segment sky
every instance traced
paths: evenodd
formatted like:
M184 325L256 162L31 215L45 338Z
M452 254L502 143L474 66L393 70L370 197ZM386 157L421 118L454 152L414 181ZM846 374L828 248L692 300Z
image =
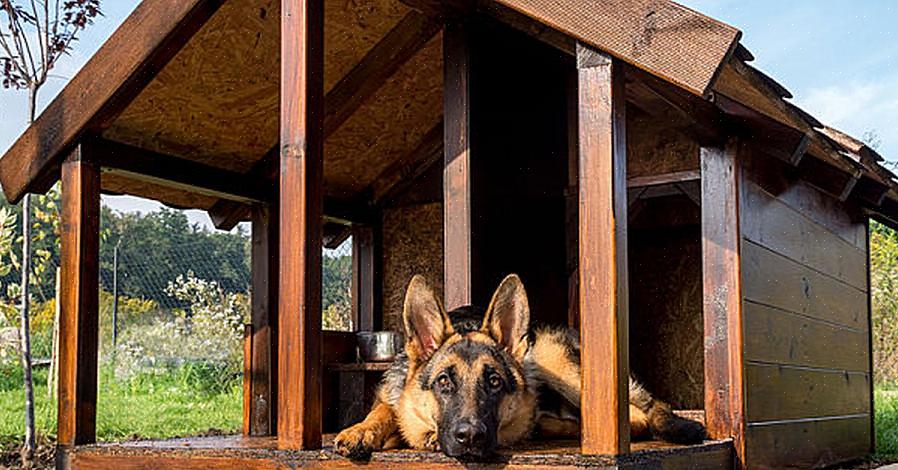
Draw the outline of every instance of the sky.
M889 160L898 160L898 35L895 31L898 18L898 0L682 0L683 4L739 28L743 32L742 43L757 57L753 64L788 88L795 97L793 102L827 124L859 137L874 130L880 142L878 150ZM49 82L41 91L39 109L43 109L136 6L138 0L108 0L101 3L105 14L84 33L70 55L59 62ZM0 154L4 153L26 127L26 93L0 89ZM104 196L103 203L119 211L151 211L159 208L161 204L126 196ZM208 217L203 211L187 211L192 222L211 227Z

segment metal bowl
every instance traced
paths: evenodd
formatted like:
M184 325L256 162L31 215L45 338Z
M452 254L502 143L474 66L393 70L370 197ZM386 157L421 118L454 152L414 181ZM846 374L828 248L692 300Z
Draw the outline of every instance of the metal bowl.
M357 335L358 348L361 359L366 362L388 362L394 360L402 347L402 337L398 333L391 331L378 331L374 332L358 332Z

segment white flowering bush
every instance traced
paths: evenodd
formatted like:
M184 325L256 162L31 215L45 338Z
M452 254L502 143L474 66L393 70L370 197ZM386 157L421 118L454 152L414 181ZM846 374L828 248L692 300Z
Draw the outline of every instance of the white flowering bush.
M190 271L186 276L180 275L166 287L166 294L186 304L184 308L175 310L171 315L145 325L136 325L126 330L118 349L117 368L120 376L131 376L141 373L162 373L185 368L201 382L207 380L213 383L196 385L213 387L224 386L239 374L242 369L242 352L243 325L248 315L249 308L247 295L227 292L216 282L199 279Z

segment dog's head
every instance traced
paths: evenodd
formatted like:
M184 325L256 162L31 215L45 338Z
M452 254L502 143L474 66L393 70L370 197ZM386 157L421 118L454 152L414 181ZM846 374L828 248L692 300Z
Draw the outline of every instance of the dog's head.
M498 286L479 328L454 328L440 301L421 276L416 276L410 283L405 300L403 318L407 341L406 350L409 357L410 371L400 404L399 423L404 436L413 446L436 442L445 454L455 457L479 458L491 455L498 445L510 444L526 436L532 429L537 400L528 389L521 365L528 348L529 308L526 293L517 275L510 275Z

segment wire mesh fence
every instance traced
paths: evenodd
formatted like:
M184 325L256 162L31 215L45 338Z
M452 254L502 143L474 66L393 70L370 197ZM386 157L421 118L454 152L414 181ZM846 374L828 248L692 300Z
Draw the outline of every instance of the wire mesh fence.
M250 234L245 232L219 233L188 224L185 213L168 209L143 215L113 213L104 209L101 224L99 311L99 380L97 410L98 437L102 440L115 440L133 437L173 437L215 432L235 432L241 427L242 409L243 325L250 320L251 278ZM43 432L52 434L55 427L56 350L58 325L58 249L51 242L37 257L31 312L33 355L39 367L36 374L38 423ZM324 329L351 330L352 240L348 239L336 249L324 249L322 259L322 293L323 323ZM0 331L0 351L15 351L15 344L14 311ZM14 352L0 358L3 370L17 371L19 362ZM0 389L21 387L21 381L13 377L8 385L0 384Z

